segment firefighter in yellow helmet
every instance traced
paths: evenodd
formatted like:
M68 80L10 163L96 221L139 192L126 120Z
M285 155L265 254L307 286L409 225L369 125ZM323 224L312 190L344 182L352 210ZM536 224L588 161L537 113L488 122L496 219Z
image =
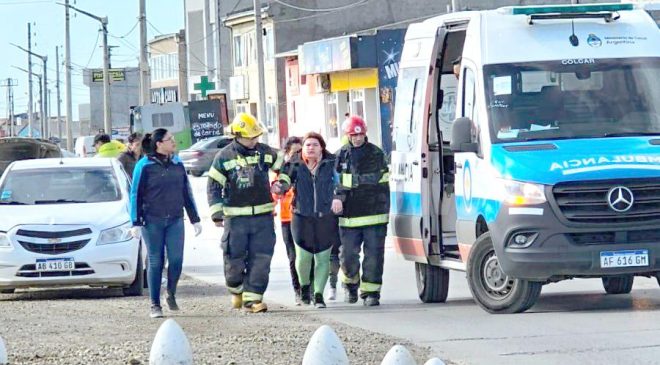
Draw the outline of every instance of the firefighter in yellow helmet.
M229 127L231 132L235 137L234 141L217 153L209 172L207 192L212 219L216 225L225 229L220 243L223 250L224 268L226 284L232 296L232 306L237 309L242 308L251 313L265 312L267 307L263 300L263 294L268 286L270 266L276 240L273 213L274 205L270 191L269 170L278 172L283 162L283 154L267 145L258 142L259 137L267 131L252 115L245 113L238 113Z

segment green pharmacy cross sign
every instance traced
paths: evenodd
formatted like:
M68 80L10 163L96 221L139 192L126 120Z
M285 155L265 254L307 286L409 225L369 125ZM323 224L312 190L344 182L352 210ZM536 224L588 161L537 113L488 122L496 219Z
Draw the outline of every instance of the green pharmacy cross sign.
M207 92L215 89L215 83L213 82L209 82L207 76L202 76L201 78L201 82L199 83L194 84L194 89L196 90L200 90L203 98L207 98Z

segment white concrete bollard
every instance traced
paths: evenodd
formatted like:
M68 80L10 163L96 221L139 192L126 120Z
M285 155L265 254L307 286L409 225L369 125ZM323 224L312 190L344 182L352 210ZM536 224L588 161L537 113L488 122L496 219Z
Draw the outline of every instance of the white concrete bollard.
M0 365L6 365L8 362L8 356L6 348L3 340L1 336L0 338Z
M332 328L326 325L323 325L317 329L311 338L304 354L302 365L348 365L349 361L346 352L342 343Z
M445 363L441 360L437 358L431 358L433 359L429 359L424 365L445 365Z
M192 351L187 338L181 327L172 319L168 319L161 325L156 334L151 348L149 360L149 365L193 365Z
M381 365L416 365L416 362L413 357L407 349L403 346L399 345L396 345L390 349L381 363Z

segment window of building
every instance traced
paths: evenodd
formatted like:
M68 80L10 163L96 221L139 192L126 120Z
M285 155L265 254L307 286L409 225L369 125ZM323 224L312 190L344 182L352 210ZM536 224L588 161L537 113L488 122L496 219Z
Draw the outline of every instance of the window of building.
M276 121L277 116L276 113L276 108L277 104L275 103L268 102L267 104L266 102L266 125L269 129L270 130L274 129L274 128Z
M338 96L336 92L334 93L329 93L326 98L327 102L326 108L327 134L327 138L335 138L339 137L339 131L338 104Z
M244 104L236 104L236 113L248 113L248 105Z
M152 81L169 80L178 78L178 58L176 53L171 53L169 54L162 54L153 56L149 61L151 70L151 77Z
M234 41L233 53L234 57L234 66L237 67L241 67L245 66L244 57L244 40L243 36L239 35L240 36L235 36L233 37Z
M365 101L364 90L360 89L361 90L351 90L350 95L350 101L351 109L350 113L364 118L364 105Z
M270 27L265 28L265 34L263 38L264 56L265 61L272 61L274 57L275 53L274 37L274 33Z

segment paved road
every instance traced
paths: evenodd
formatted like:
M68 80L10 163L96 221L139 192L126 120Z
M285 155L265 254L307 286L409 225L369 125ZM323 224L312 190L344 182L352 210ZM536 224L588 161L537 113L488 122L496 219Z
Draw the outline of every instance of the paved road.
M291 289L285 250L278 233L278 242L272 265L271 280L265 299L290 306L296 310L316 311L318 315L369 330L407 339L419 345L431 347L435 355L455 363L470 364L657 364L660 360L660 292L656 279L637 278L632 294L615 296L604 294L600 280L573 280L545 286L537 304L526 313L513 315L491 315L480 309L471 299L464 272L451 272L449 297L447 303L431 305L421 303L417 297L413 264L397 256L389 245L387 251L382 303L379 308L366 308L358 304L350 305L343 303L341 293L338 302L329 302L328 309L320 310L293 306L293 293ZM219 238L222 231L209 223L204 178L192 178L194 190L204 221L204 232L199 238L193 238L189 226L184 265L185 273L198 279L213 282L223 282Z

